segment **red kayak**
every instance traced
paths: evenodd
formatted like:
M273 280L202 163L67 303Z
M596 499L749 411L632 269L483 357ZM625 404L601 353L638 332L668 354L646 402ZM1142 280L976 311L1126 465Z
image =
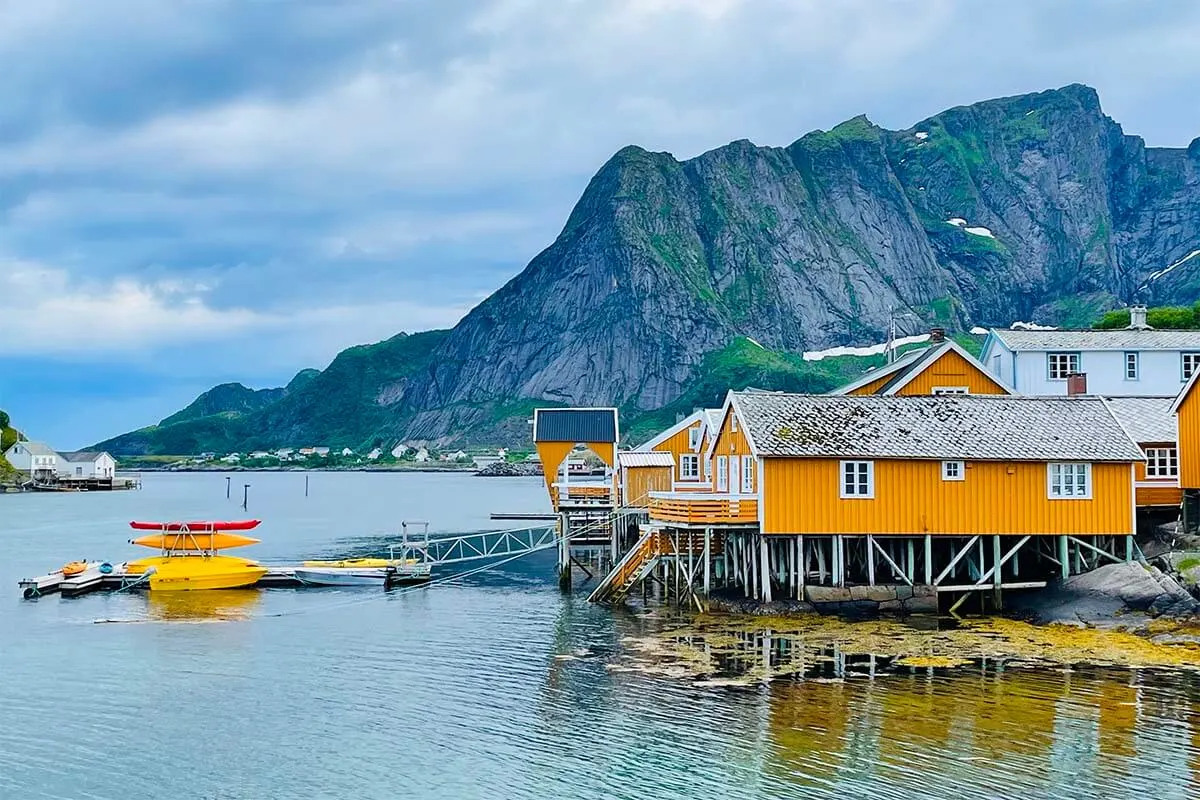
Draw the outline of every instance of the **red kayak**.
M244 520L242 521L203 521L181 522L144 522L134 521L130 523L131 528L138 530L147 530L163 532L176 532L185 530L191 532L244 531L253 529L261 524L261 520Z

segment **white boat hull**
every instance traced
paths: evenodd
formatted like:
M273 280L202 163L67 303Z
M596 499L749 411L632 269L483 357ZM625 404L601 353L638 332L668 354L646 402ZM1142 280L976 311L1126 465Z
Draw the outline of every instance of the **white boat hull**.
M302 567L295 569L295 577L304 583L316 585L341 586L383 586L387 579L387 568L326 568Z

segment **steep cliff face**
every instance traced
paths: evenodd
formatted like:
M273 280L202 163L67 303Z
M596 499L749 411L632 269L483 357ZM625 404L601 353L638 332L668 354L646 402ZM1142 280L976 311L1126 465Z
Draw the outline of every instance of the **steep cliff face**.
M628 146L613 156L593 178L556 241L451 331L428 343L410 371L371 373L372 357L354 362L367 376L360 392L339 394L339 425L313 424L327 382L320 380L252 417L253 442L288 444L303 433L363 438L375 434L410 440L528 438L519 417L533 403L613 404L634 412L666 407L694 381L704 357L743 336L783 353L881 340L892 308L908 328L1006 324L1021 318L1078 325L1121 301L1190 302L1200 295L1200 139L1186 149L1150 149L1103 114L1094 89L1072 87L951 109L901 131L883 130L863 116L805 136L786 148L759 147L741 140L686 161Z

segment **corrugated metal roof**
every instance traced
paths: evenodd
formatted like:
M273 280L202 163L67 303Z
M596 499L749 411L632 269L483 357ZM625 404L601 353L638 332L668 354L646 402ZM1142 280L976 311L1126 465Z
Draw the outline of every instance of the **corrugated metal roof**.
M1175 398L1169 397L1112 397L1105 400L1116 419L1135 441L1141 443L1164 443L1177 441L1177 428L1176 419L1171 410Z
M597 442L616 442L618 438L617 431L617 409L551 408L553 409L536 409L534 419L534 442L567 442L574 443Z
M1092 330L1012 330L992 329L993 333L1012 351L1084 350L1200 350L1200 330L1164 330L1142 329Z
M1140 448L1130 439L1101 399L1092 397L926 396L855 396L733 393L733 400L759 457L877 458L1030 461L1137 461L1143 458Z
M618 462L621 467L664 467L671 468L674 464L674 457L670 452L647 451L625 451L618 454Z

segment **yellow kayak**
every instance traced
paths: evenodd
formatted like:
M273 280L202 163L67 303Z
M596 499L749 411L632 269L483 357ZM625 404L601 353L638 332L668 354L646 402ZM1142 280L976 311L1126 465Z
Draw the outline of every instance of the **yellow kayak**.
M130 540L130 544L163 550L212 551L245 546L260 543L259 539L239 534L222 532L209 532L205 533L160 533L143 536Z
M239 588L253 585L266 574L267 569L254 561L230 556L175 555L146 558L131 562L127 566L129 575L141 575L153 568L153 572L148 581L148 588L152 591L185 591Z
M303 566L310 567L341 568L349 569L356 568L378 568L392 566L399 566L416 563L415 559L406 560L377 558L356 558L352 559L332 560L309 560L303 562Z

